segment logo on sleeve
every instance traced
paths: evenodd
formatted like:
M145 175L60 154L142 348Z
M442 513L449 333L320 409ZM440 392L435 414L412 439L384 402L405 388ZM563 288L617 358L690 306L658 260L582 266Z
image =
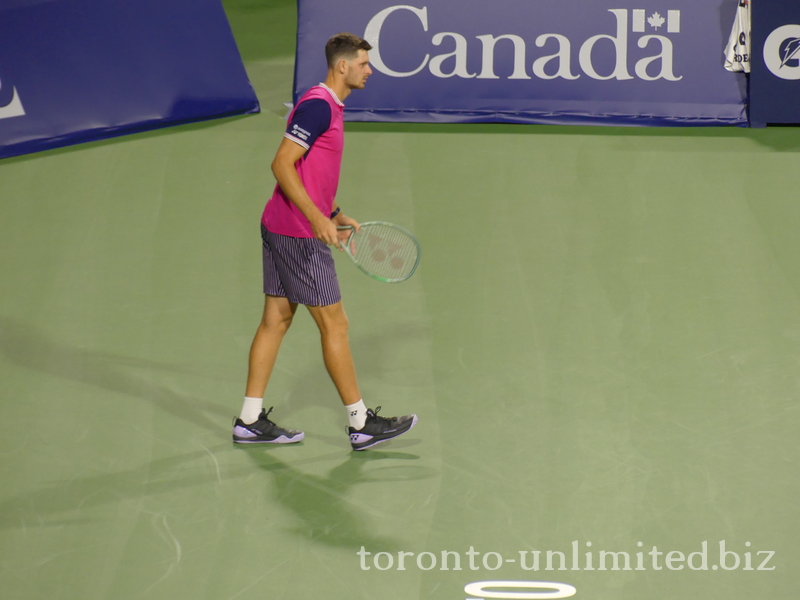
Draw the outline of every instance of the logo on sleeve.
M304 141L308 141L311 134L307 131L296 124L294 124L292 128L292 135Z

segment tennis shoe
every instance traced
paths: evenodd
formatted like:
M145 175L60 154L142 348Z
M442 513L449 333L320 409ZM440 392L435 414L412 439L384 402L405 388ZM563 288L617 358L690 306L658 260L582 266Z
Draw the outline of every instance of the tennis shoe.
M239 418L235 419L233 430L233 440L235 443L246 444L265 443L282 444L295 443L304 439L304 433L298 430L286 429L280 427L268 418L274 407L271 407L268 412L263 408L258 418L253 424L246 424Z
M408 432L417 422L418 418L416 414L389 418L377 416L382 407L378 406L375 410L367 409L367 417L363 428L357 430L351 426L347 428L353 450L359 451L367 449L379 443L387 441Z

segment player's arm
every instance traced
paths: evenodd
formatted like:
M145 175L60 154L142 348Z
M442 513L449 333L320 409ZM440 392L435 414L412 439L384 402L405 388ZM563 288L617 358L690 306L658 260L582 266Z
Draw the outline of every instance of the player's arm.
M272 171L283 192L295 205L308 220L311 225L315 238L329 245L339 246L336 226L330 218L330 215L323 215L310 198L297 172L295 165L306 153L307 149L284 136L272 164Z

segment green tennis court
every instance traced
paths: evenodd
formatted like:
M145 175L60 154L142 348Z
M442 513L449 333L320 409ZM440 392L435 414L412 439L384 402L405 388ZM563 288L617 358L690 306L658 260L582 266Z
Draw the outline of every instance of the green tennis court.
M289 0L226 0L226 9L263 111L259 115L202 123L4 160L0 165L0 474L0 586L4 598L20 600L183 599L430 599L567 597L569 585L580 600L795 600L798 596L800 369L800 129L644 129L546 126L349 124L338 202L356 219L392 221L414 232L423 247L421 265L410 281L392 286L368 278L341 255L337 262L364 401L390 415L417 412L421 422L410 434L365 453L351 453L343 411L322 363L316 326L302 310L287 337L265 400L279 422L307 433L300 446L238 448L231 443L231 421L241 404L249 347L262 307L259 218L274 181L269 166L281 137L292 81L296 6ZM518 589L494 583L465 590L473 582L523 582Z

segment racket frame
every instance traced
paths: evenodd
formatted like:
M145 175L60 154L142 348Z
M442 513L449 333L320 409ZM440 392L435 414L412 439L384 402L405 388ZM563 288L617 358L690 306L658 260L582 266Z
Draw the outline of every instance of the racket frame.
M346 254L361 271L370 277L379 281L387 283L398 283L406 280L412 276L416 270L419 264L421 256L421 247L414 235L404 228L398 225L389 222L381 221L369 221L360 223L360 227L376 225L387 226L397 230L406 235L411 239L416 247L416 261L408 274L400 278L387 278L379 276L365 269L357 260L350 250L350 243L353 236L356 232L356 227L351 225L341 226L337 226L337 230L343 231L347 230L351 231L350 235L344 240L340 240L340 245Z

